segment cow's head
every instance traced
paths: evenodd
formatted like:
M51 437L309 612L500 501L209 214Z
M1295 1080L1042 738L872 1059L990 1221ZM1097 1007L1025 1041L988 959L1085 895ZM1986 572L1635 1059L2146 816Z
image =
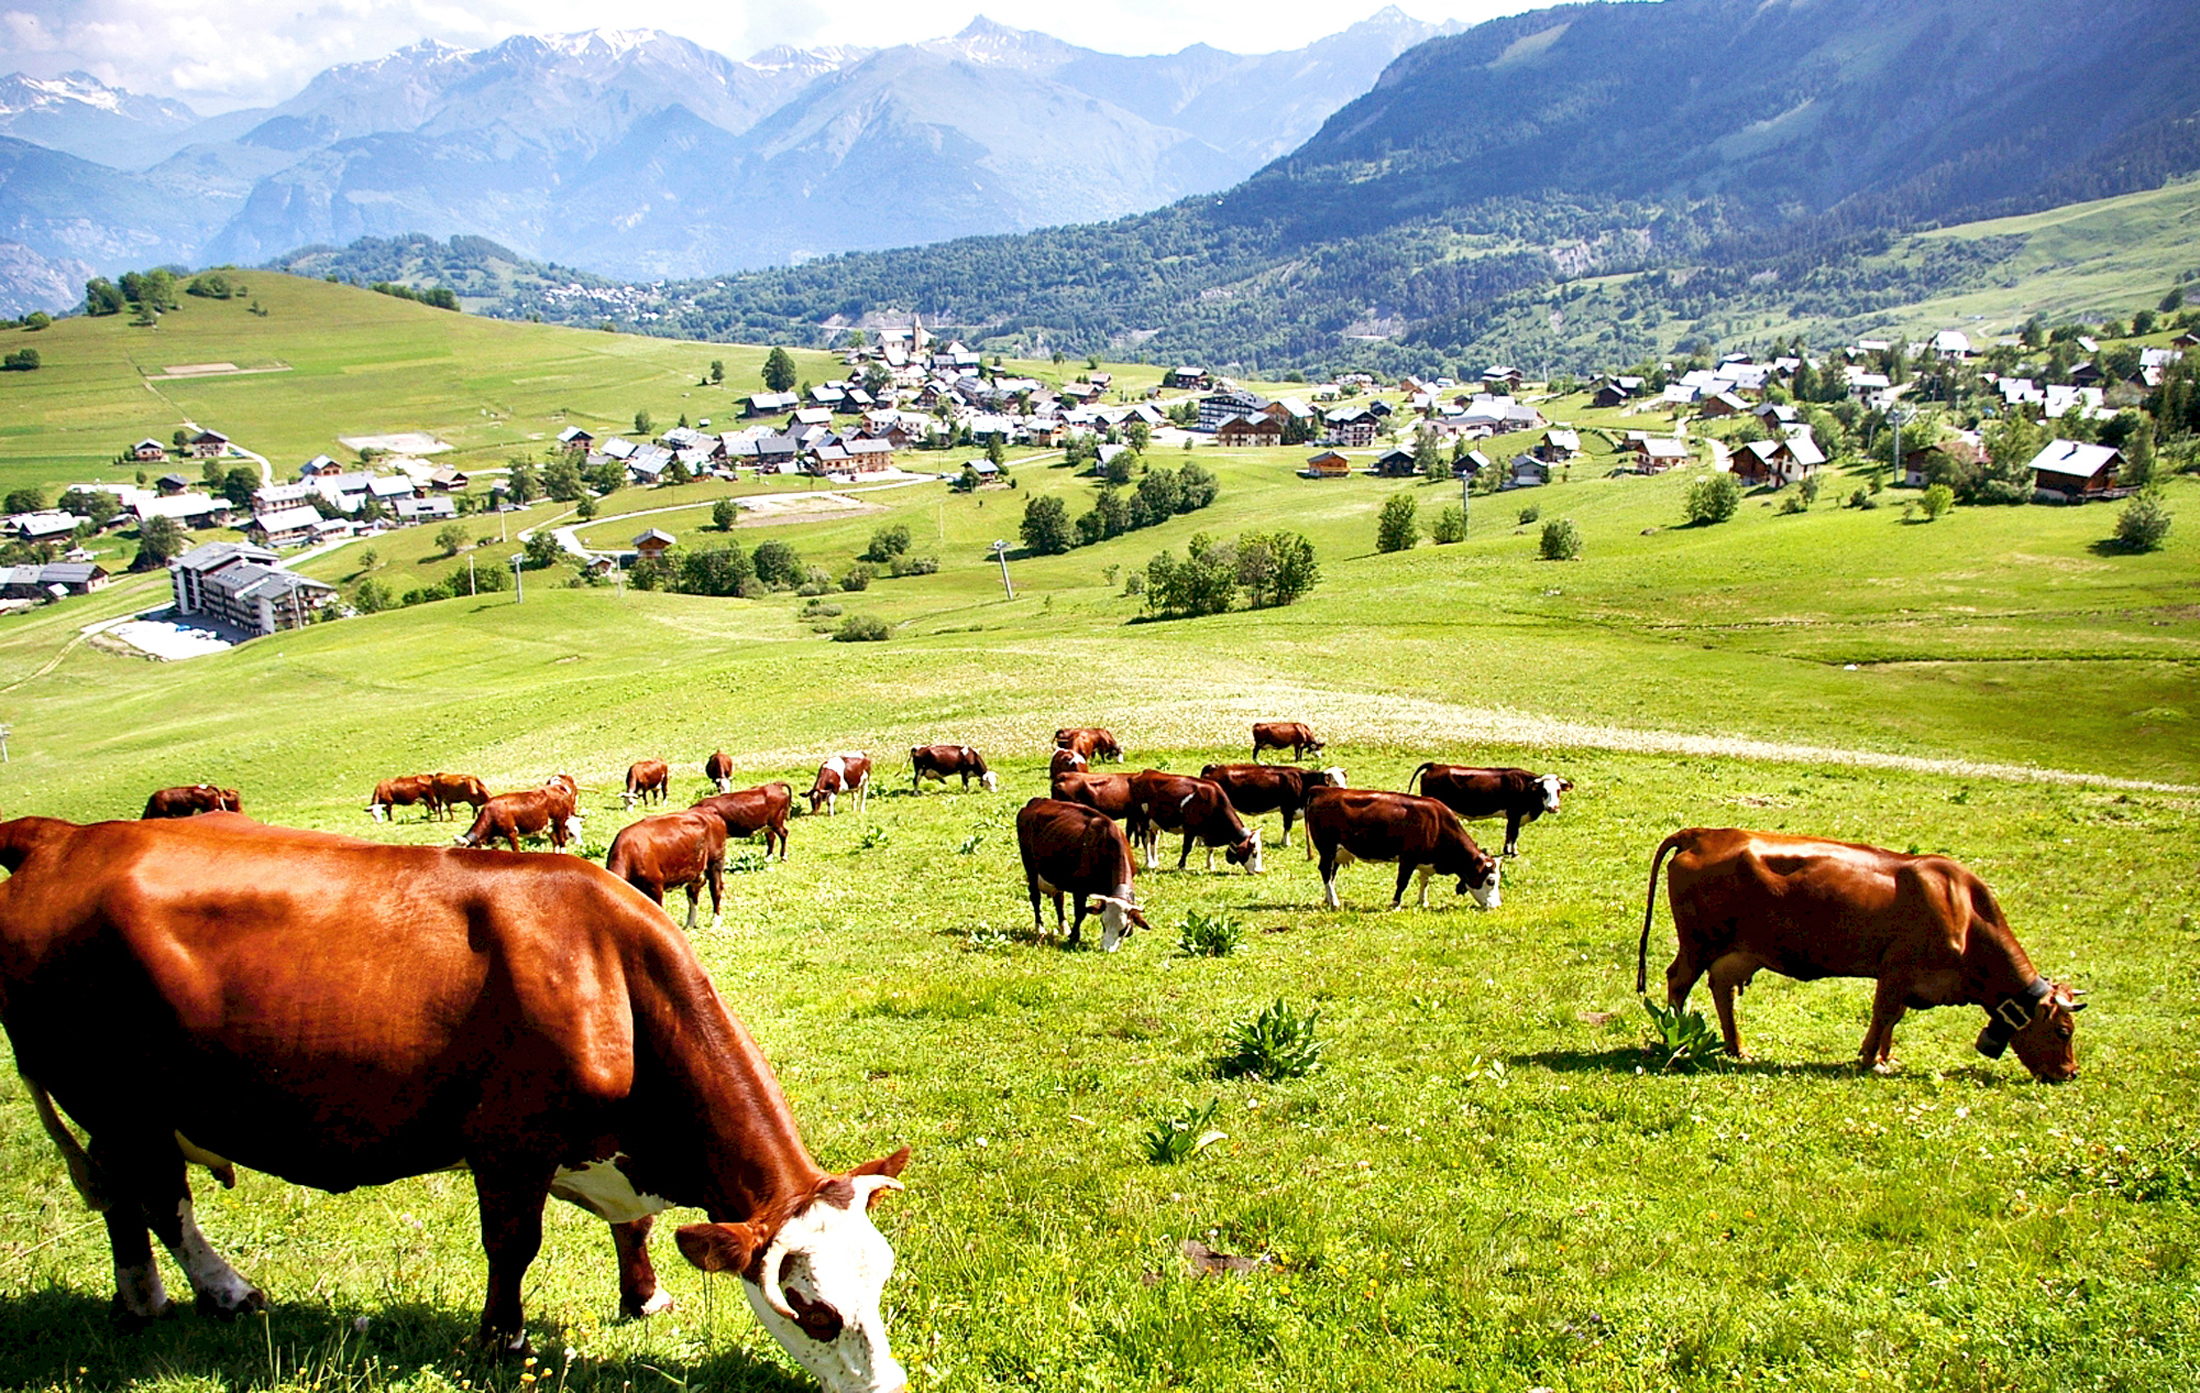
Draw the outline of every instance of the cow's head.
M1133 928L1149 930L1150 926L1144 918L1136 902L1135 893L1126 884L1113 896L1092 895L1087 912L1099 916L1102 926L1102 952L1114 952Z
M1248 827L1243 840L1227 849L1226 858L1230 865L1247 865L1249 873L1259 873L1263 870L1261 836L1258 827Z
M384 821L385 813L385 807L380 801L370 803L366 809L375 822L380 823Z
M637 798L637 792L630 788L620 793L625 811L631 811L635 805Z
M894 1260L890 1245L869 1219L868 1210L883 1192L903 1188L897 1177L909 1157L906 1149L825 1181L806 1206L768 1235L749 1223L713 1223L684 1226L675 1235L682 1254L701 1271L737 1271L744 1279L743 1288L761 1324L830 1393L902 1393L907 1376L892 1354L879 1303Z
M1982 1055L1998 1059L2008 1045L2014 1044L2018 1058L2035 1078L2050 1083L2066 1082L2078 1076L2074 1038L2075 1013L2085 1006L2070 987L2041 978L2026 993L2002 999L1989 1008L1989 1022L1975 1045Z
M1469 857L1466 869L1457 883L1457 894L1471 894L1479 908L1487 911L1501 907L1500 865L1497 859L1475 847Z
M997 776L990 769L982 771L979 777L980 782L986 791L991 792L997 791Z
M1560 794L1573 788L1572 782L1557 775L1546 774L1538 777L1536 781L1541 790L1543 802L1542 811L1556 813L1560 811Z
M1340 767L1332 766L1317 771L1310 781L1311 785L1341 788L1347 787L1346 772Z

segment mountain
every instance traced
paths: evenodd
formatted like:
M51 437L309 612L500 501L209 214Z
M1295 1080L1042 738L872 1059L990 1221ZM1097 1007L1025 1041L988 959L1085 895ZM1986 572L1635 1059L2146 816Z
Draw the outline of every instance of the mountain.
M118 249L139 245L187 262L255 262L300 246L415 233L484 235L528 255L639 277L694 275L869 249L1117 216L1228 187L1307 136L1406 47L1445 30L1390 10L1299 51L1246 57L1198 47L1152 58L1105 55L980 18L952 38L882 50L774 48L737 62L655 29L517 36L479 51L426 42L326 71L274 108L198 121L178 103L161 107L85 80L13 79L9 133L105 166L105 180L73 169L58 187L13 190L54 215L22 223L21 240L39 254L84 257L107 273L125 268ZM36 180L42 168L18 160L6 179Z
M1866 307L1894 282L1921 293L1980 274L1977 254L1932 247L1908 264L1856 271L1904 232L2154 187L2200 164L2200 10L2184 0L1664 0L1571 5L1508 17L1411 48L1303 144L1229 191L1109 223L963 241L662 287L632 317L660 331L819 341L866 315L923 318L1008 348L1137 351L1152 357L1282 366L1350 361L1423 364L1490 353L1548 362L1561 346L1584 363L1628 360L1686 332L1708 333L1722 308L1747 303L1778 316L1782 294Z

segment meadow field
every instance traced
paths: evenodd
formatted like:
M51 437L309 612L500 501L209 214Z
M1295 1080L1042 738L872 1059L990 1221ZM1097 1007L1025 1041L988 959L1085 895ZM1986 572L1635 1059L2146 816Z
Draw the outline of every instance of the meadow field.
M701 759L722 746L745 781L808 780L829 752L868 749L881 783L865 814L796 819L785 865L736 856L724 929L694 934L701 959L771 1058L819 1159L839 1168L909 1143L908 1189L877 1211L899 1258L887 1315L914 1388L1463 1389L2114 1389L2182 1386L2200 1354L2196 1068L2177 1031L2200 1004L2193 850L2200 827L2200 480L2172 480L2170 546L2140 557L2106 546L2113 508L1963 508L1933 523L1904 520L1899 489L1855 510L1842 479L1800 516L1753 496L1727 525L1680 526L1687 476L1607 477L1599 455L1552 488L1474 499L1467 542L1376 555L1375 512L1400 491L1432 513L1458 491L1409 481L1298 479L1304 451L1154 450L1153 468L1196 459L1222 480L1214 506L1065 556L1011 556L1012 600L989 553L1035 492L1090 499L1054 455L1011 460L1016 487L960 496L931 481L858 492L862 512L714 533L703 488L612 494L585 535L618 541L652 520L695 547L785 539L837 577L881 526L903 524L940 571L818 599L892 624L887 643L829 643L834 618L792 594L740 601L572 585L531 573L526 591L442 601L285 634L183 664L151 664L82 639L81 627L164 599L160 577L0 622L0 809L85 820L134 816L151 787L207 779L241 788L252 816L386 841L446 843L455 827L361 811L377 778L440 766L512 789L567 770L583 784L587 851L598 860L620 823L619 775L645 755L672 761L678 801L702 794ZM619 1325L609 1243L596 1220L559 1206L526 1293L539 1364L498 1366L469 1351L483 1274L469 1182L450 1174L334 1197L247 1173L234 1192L198 1185L206 1232L273 1300L268 1316L225 1326L183 1314L137 1336L111 1330L105 1235L77 1199L10 1070L0 1069L0 1385L34 1389L794 1389L808 1386L724 1282L708 1283L659 1243L674 1313ZM2052 1089L1972 1053L1980 1013L1940 1009L1903 1022L1893 1077L1856 1073L1870 984L1760 978L1738 1009L1752 1063L1665 1070L1632 987L1650 852L1675 827L1731 823L1953 854L1983 875L2041 970L2088 989L2077 1081ZM1014 850L1013 811L1043 787L1048 737L1062 723L1111 725L1135 770L1245 757L1251 720L1308 720L1356 786L1397 788L1422 759L1524 765L1574 779L1563 812L1527 828L1492 913L1437 887L1431 909L1388 913L1389 868L1347 869L1333 913L1300 846L1270 847L1261 876L1166 867L1139 877L1152 928L1108 956L1034 933ZM1314 541L1324 579L1291 608L1154 621L1123 582L1155 552L1282 527ZM392 301L359 312L439 315L506 358L619 350L675 388L724 349L475 322ZM1230 1078L1218 1067L1228 1026L1274 1000L1319 1015L1322 1067L1286 1083ZM305 568L338 584L449 573L420 528L331 551ZM973 741L1001 771L1000 792L908 792L908 745ZM1151 1164L1141 1135L1211 1101L1223 1139L1179 1165ZM1180 952L1177 930L1194 911L1239 922L1243 944L1217 959ZM404 425L453 437L475 397L425 386ZM1540 562L1528 507L1581 528L1581 561ZM1185 1241L1260 1261L1245 1274L1198 1276ZM548 423L514 413L473 446L493 454ZM1653 983L1674 947L1663 905L1649 939ZM517 530L573 521L547 504L506 519ZM455 349L449 381L491 372ZM32 434L0 437L27 470ZM596 410L631 413L615 384Z

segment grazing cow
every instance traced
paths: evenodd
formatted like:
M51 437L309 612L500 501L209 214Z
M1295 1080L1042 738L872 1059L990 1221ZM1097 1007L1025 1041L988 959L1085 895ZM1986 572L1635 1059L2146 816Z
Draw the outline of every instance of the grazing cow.
M1420 907L1428 908L1428 885L1432 874L1457 878L1456 893L1471 894L1480 909L1501 907L1500 863L1479 849L1452 811L1432 799L1388 791L1326 788L1313 790L1307 801L1306 826L1309 846L1318 853L1319 871L1330 909L1340 908L1334 881L1339 868L1355 861L1396 862L1398 869L1392 910L1400 908L1409 882L1418 874Z
M1345 770L1335 767L1317 770L1254 763L1250 764L1210 764L1203 767L1199 776L1221 786L1231 805L1243 816L1280 811L1283 827L1278 846L1287 845L1294 821L1303 814L1307 797L1315 787L1346 787Z
M731 787L733 768L730 758L720 748L707 758L703 766L704 775L713 782L719 793L724 794L732 791Z
M832 1393L902 1388L879 1308L892 1257L865 1210L905 1166L907 1149L836 1175L815 1164L769 1066L668 917L602 869L581 860L378 844L218 815L180 822L77 825L36 817L0 823L0 1016L29 1094L86 1202L105 1213L124 1322L151 1321L170 1306L148 1238L157 1233L186 1274L202 1309L222 1315L264 1308L267 1299L212 1248L195 1223L185 1157L220 1158L333 1192L464 1167L477 1190L489 1280L479 1336L497 1351L526 1350L521 1286L540 1245L546 1197L567 1198L617 1226L629 1305L662 1306L642 1240L652 1215L671 1205L701 1208L709 1220L678 1231L680 1251L702 1270L738 1272L763 1326Z
M556 850L565 851L569 838L580 838L582 813L578 806L578 788L569 775L559 774L537 789L495 795L481 808L468 831L454 839L455 844L475 849L500 837L508 841L513 852L519 851L519 837L547 832Z
M1055 732L1056 747L1074 750L1088 760L1101 759L1120 761L1124 751L1109 729L1096 727L1060 728Z
M1132 815L1127 829L1134 843L1143 846L1147 869L1157 868L1159 836L1162 831L1180 832L1184 836L1178 869L1183 870L1195 840L1207 849L1206 868L1212 871L1214 847L1224 847L1229 865L1245 865L1250 874L1263 870L1260 833L1244 823L1219 785L1208 780L1148 769L1129 776L1132 793Z
M1091 767L1088 757L1071 748L1057 747L1050 756L1049 771L1050 780L1064 773L1084 773Z
M866 802L870 775L870 760L864 752L843 752L829 757L820 767L808 795L813 815L823 809L828 816L837 815L837 796L845 792L852 796L853 810L860 815Z
M1130 774L1097 775L1069 772L1056 774L1051 780L1051 794L1057 800L1080 804L1100 812L1114 820L1128 822L1133 815L1134 801Z
M377 784L367 810L377 823L394 819L394 807L425 804L427 819L436 817L438 806L433 775L412 775L383 780Z
M1070 946L1080 943L1082 921L1090 914L1099 914L1103 928L1102 949L1112 953L1131 926L1150 928L1139 910L1133 884L1135 872L1128 840L1110 817L1080 805L1047 798L1033 798L1017 813L1018 845L1033 911L1035 931L1044 932L1040 896L1050 896L1056 911L1058 934L1062 929L1064 894L1070 895L1076 908L1066 936Z
M911 748L910 753L912 769L912 792L921 791L921 781L928 777L943 783L951 776L960 776L965 791L974 776L988 793L996 790L997 780L980 753L968 745L935 744Z
M465 803L477 814L489 801L490 795L484 782L474 775L437 772L430 776L435 786L437 803L447 818L458 803Z
M720 818L729 837L749 837L759 831L764 832L766 858L770 858L775 840L779 858L784 863L787 853L788 824L791 805L791 785L781 780L751 789L711 796L691 805L690 811L710 813Z
M670 766L662 760L648 759L633 763L627 772L625 788L622 797L625 809L630 810L639 802L646 806L653 794L657 802L662 803L669 794Z
M1573 782L1554 774L1538 774L1519 768L1480 768L1428 762L1418 767L1405 783L1410 793L1419 779L1421 795L1441 801L1464 821L1504 817L1507 823L1503 855L1517 856L1517 838L1523 822L1533 822L1546 812L1556 814L1560 809L1560 794L1573 789Z
M643 818L622 829L613 840L606 859L606 869L662 906L668 889L685 887L690 901L686 929L693 931L700 896L706 886L713 903L712 932L722 929L725 847L728 833L724 821L710 812L692 810Z
M1259 762L1261 751L1269 749L1291 749L1293 760L1303 760L1308 753L1319 753L1324 747L1324 743L1315 737L1307 725L1296 722L1258 722L1253 725L1253 761Z
M242 813L241 799L236 791L205 784L160 789L150 795L140 819L163 819L184 818L203 813L225 811Z
M1679 943L1666 977L1668 1003L1677 1011L1707 971L1728 1055L1742 1057L1732 1000L1761 968L1806 982L1829 976L1876 978L1872 1019L1860 1051L1860 1065L1888 1071L1893 1030L1907 1008L1973 1004L1987 1010L1988 1023L1975 1044L1981 1055L1997 1059L2012 1042L2028 1071L2044 1082L2075 1078L2074 1012L2082 1007L2069 987L2038 974L1988 888L1970 870L1952 859L1772 832L1690 827L1666 837L1653 857L1644 927L1638 950L1638 993L1646 986L1647 941L1655 912L1660 864L1672 853L1666 883Z

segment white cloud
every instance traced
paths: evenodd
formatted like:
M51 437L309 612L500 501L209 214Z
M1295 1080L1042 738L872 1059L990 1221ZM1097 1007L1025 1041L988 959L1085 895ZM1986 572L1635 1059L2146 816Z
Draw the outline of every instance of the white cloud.
M42 77L79 67L113 86L186 100L206 114L284 100L328 65L376 58L421 39L477 48L517 33L554 33L605 27L662 29L736 58L774 44L884 46L952 34L977 13L1099 50L1130 53L1168 52L1198 41L1239 53L1295 47L1345 26L1347 13L1319 0L1098 0L1070 8L1037 0L990 0L964 8L913 7L902 0L710 0L631 0L615 9L579 0L481 0L462 5L426 0L219 0L0 0L0 71L15 67ZM1408 0L1418 18L1474 21L1530 7L1519 0Z

